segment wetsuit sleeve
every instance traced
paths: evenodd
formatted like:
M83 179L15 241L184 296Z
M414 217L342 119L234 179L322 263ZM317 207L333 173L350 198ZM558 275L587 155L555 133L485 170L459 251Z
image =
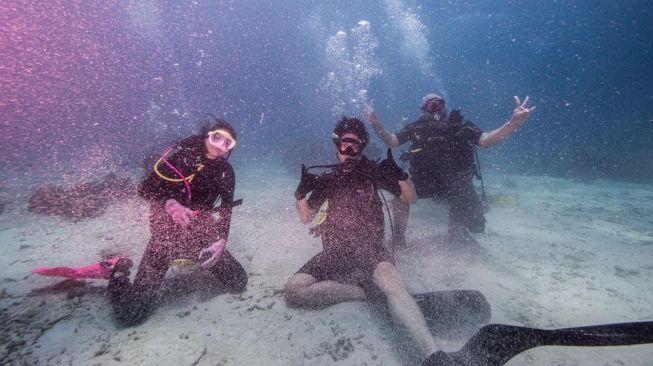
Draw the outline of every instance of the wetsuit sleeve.
M479 128L471 121L465 121L462 128L458 134L465 140L477 145L481 136L484 132Z
M235 174L232 167L229 163L225 169L223 177L219 183L222 188L220 193L221 201L221 207L232 207L234 199L235 185Z
M388 177L383 177L379 172L378 176L377 183L378 188L389 192L395 196L395 197L399 197L401 194L401 188L397 179L395 179Z
M391 193L397 197L399 197L401 193L401 188L397 179L386 175L381 170L380 164L375 162L370 161L364 156L361 162L361 170L364 176L372 182L375 188L380 189L387 191Z
M308 199L308 205L311 210L318 210L322 205L327 198L327 187L322 187L318 188L312 192Z
M408 126L404 126L401 130L394 134L397 138L399 147L400 146L409 141L411 137L410 130Z
M231 165L227 163L223 176L218 183L216 182L220 188L221 205L217 209L221 218L218 230L220 237L227 239L229 235L233 206L235 187L235 174Z

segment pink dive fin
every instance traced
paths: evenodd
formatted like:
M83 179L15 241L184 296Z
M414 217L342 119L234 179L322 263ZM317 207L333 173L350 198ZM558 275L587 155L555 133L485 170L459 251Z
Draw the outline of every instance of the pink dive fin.
M61 277L72 279L104 279L108 278L111 269L121 257L116 258L112 258L105 261L93 263L94 264L78 267L39 267L32 270L32 273L44 276Z

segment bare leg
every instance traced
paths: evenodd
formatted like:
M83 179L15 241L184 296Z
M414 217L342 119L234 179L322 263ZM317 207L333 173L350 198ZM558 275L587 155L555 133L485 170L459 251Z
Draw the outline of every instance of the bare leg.
M374 283L383 291L387 298L388 302L388 306L393 319L407 330L414 340L425 357L440 349L429 330L423 315L419 307L413 298L408 292L396 268L390 262L381 262L377 266L374 272Z
M285 287L286 300L290 304L296 306L304 306L313 307L326 306L349 301L363 301L367 299L364 291L361 287L332 281L319 281L314 277L308 274L302 273L296 273L288 282Z

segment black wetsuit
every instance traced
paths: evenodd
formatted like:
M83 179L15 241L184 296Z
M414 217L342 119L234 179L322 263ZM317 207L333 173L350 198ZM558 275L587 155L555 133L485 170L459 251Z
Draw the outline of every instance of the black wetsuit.
M152 306L165 275L174 259L187 259L200 264L198 257L200 251L221 238L227 238L229 233L232 206L235 186L235 176L231 165L223 158L211 160L206 158L203 139L196 135L182 142L182 149L169 158L170 163L178 169L187 177L194 173L194 177L190 183L192 197L189 203L183 184L166 181L153 172L140 183L139 190L140 195L150 202L150 226L151 236L132 285L126 276L111 278L109 285L117 321L127 325L139 323L151 313ZM217 282L234 293L244 291L247 283L247 273L226 249L216 265L211 268ZM174 199L186 207L199 212L186 227L176 224L166 212L163 206L168 199ZM168 178L179 178L176 174L162 162L159 166L159 171ZM213 218L212 212L218 200L222 201L217 210L220 215L220 219Z
M392 262L391 257L384 248L384 220L381 201L378 190L383 189L398 197L401 191L397 180L390 179L382 176L378 164L363 157L358 161L354 170L347 172L335 171L326 173L320 177L320 187L314 191L308 199L308 205L313 210L319 209L325 201L329 201L325 221L312 230L317 235L321 236L323 243L323 250L306 263L297 273L308 273L320 281L327 280L338 281L349 277L353 272L361 271L360 281L363 285L370 280L377 265L382 262Z
M450 204L450 225L467 227L471 232L482 232L485 227L485 220L481 203L473 185L472 178L476 173L476 168L474 162L474 151L471 144L477 144L483 132L471 122L464 119L458 110L453 110L448 117L440 121L428 120L424 117L413 123L407 125L396 134L400 146L410 140L410 167L411 179L414 183L418 197L441 197L447 199Z

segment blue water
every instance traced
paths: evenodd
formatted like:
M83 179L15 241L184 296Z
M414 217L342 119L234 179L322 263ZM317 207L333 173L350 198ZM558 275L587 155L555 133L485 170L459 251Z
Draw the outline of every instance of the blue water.
M360 115L360 107L351 102L359 89L367 89L381 119L391 131L418 117L418 101L427 92L435 91L445 95L450 106L462 108L468 118L489 131L509 118L513 106L512 95L529 96L537 109L525 128L500 148L485 152L488 164L510 172L650 181L653 177L651 138L653 122L652 44L651 5L648 1L610 2L557 1L551 2L517 1L512 2L470 1L427 2L387 1L352 4L348 1L263 3L258 1L218 2L164 2L136 1L129 4L100 5L59 3L1 5L7 21L0 25L4 46L2 53L2 163L9 167L56 154L68 158L98 145L123 160L132 160L146 149L191 132L204 113L213 112L236 124L248 156L283 152L283 142L310 134L327 135L339 113ZM370 21L368 40L356 38L355 28L360 20ZM346 41L329 55L327 48L339 30L346 33ZM338 83L324 86L330 72L334 72ZM357 47L362 48L362 64L355 58Z

